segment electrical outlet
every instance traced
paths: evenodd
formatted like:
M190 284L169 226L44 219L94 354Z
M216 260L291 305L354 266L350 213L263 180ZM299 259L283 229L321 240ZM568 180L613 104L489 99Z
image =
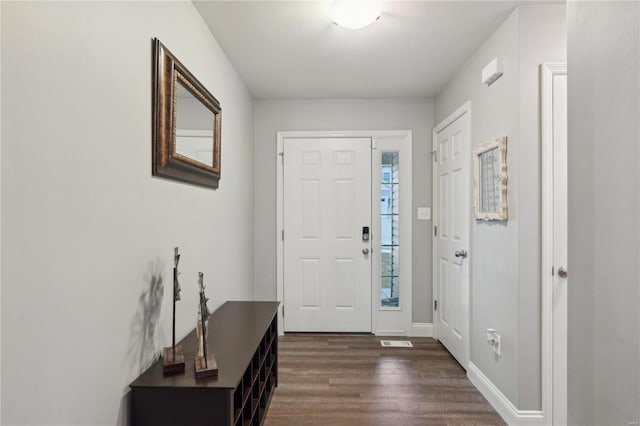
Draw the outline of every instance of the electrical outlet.
M486 337L487 343L488 343L493 346L493 341L494 343L496 333L495 329L491 328L490 328L486 330Z
M493 351L499 356L501 356L501 337L495 330L495 329L490 328L486 330L486 335L487 343L491 346L492 346Z
M501 356L501 337L500 335L496 333L495 336L495 342L493 346L493 349L495 353L499 356Z

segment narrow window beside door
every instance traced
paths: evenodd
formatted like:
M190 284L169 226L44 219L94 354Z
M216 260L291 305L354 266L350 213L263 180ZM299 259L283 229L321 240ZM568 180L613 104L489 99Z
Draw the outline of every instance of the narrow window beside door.
M399 170L399 152L383 152L381 156L381 192L381 231L380 240L381 253L380 257L381 265L381 307L390 307L395 308L399 307L399 238L400 234L399 225Z

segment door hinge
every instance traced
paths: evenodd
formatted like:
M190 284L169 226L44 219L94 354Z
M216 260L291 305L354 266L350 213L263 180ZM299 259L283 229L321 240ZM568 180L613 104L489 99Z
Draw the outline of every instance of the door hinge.
M281 161L283 165L284 163L284 152L280 152L278 155L281 157Z
M438 235L437 230L437 226L434 226L434 236L437 236Z
M284 319L285 313L285 306L282 306L282 316Z
M430 152L433 158L433 160L437 162L437 150L434 150Z
M438 305L438 301L436 300L434 300L434 310L437 311Z
M281 238L283 242L284 240L284 228L281 232Z
M552 268L551 275L554 276L555 274L555 268L553 265Z

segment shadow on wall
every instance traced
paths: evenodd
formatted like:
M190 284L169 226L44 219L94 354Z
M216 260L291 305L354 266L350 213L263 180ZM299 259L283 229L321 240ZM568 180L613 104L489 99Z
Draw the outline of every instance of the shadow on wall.
M164 292L164 286L162 274L165 265L159 257L149 263L148 271L144 274L143 279L146 285L139 299L138 309L131 322L128 354L127 359L130 366L130 377L137 377L159 358L161 344L158 340L157 332ZM128 385L123 392L117 420L117 426L123 426L131 424L130 413L130 401L131 395Z
M138 371L131 371L131 376L135 377L143 372L154 362L159 358L161 345L158 341L157 330L160 317L164 288L162 273L164 269L164 264L159 257L149 263L149 269L144 276L144 281L148 286L139 297L139 303L138 310L131 321L130 330L130 338L128 358L131 368L138 367Z
M116 424L118 426L126 426L132 424L131 415L131 392L127 389L122 397L119 410L118 417Z

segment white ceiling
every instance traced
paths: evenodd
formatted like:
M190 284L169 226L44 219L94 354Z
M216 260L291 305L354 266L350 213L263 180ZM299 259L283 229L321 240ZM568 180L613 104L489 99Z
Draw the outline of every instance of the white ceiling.
M431 97L436 95L464 62L506 18L518 4L532 1L382 1L383 15L379 21L361 30L346 30L332 24L327 14L329 1L194 1L193 2L213 34L256 98L354 98Z

